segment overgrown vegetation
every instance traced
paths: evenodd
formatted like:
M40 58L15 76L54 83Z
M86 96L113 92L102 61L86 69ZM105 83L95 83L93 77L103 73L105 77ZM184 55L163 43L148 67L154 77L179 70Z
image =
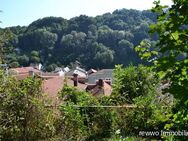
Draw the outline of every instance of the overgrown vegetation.
M65 85L63 90L59 94L61 100L63 101L57 109L58 113L55 117L54 112L46 100L41 90L41 79L33 77L22 80L15 80L14 78L7 76L5 72L1 71L0 76L0 140L5 141L22 140L26 141L41 140L51 140L55 141L68 140L85 141L96 140L110 140L135 140L187 140L187 136L177 136L173 135L169 136L162 136L154 134L149 136L140 134L140 131L183 131L188 129L188 101L187 97L188 89L188 82L187 49L188 51L187 38L188 32L187 28L188 20L187 10L188 0L175 0L171 8L167 9L158 2L155 2L156 6L153 11L157 13L157 20L156 24L151 25L151 31L158 34L159 39L155 47L151 45L151 41L147 40L143 40L136 50L143 60L149 61L150 67L141 65L136 66L130 65L124 69L121 65L117 65L114 72L113 91L112 95L108 97L103 96L99 97L94 97L87 93ZM70 46L63 46L74 49L79 45L87 43L89 39L85 40L86 36L83 32L87 32L90 24L88 20L85 24L85 20L77 20L83 16L69 20L61 23L66 27L70 21L71 28L63 28L64 31L69 32L76 28L79 31L74 31L69 35L62 33L61 28L56 34L57 25L53 24L53 28L49 28L37 30L35 25L44 28L43 24L38 21L25 28L20 27L20 31L15 30L14 34L23 33L23 28L25 33L21 36L33 36L42 37L45 33L45 39L49 38L57 41L56 43L52 41L48 40L49 45L55 44L59 41ZM98 25L96 32L97 37L103 33L100 39L102 43L95 43L98 49L104 51L102 55L106 55L110 52L114 52L109 48L105 47L108 43L110 48L112 42L105 42L105 34L109 32L114 33L118 31L112 31L108 28L126 27L126 24L119 25L120 21L117 22L115 27L111 26L112 21L108 23L105 18L99 16L95 18L106 23L109 27ZM32 49L26 52L32 54L32 60L29 56L28 60L39 61L42 53L37 50L33 51ZM9 36L0 36L0 52L4 54L3 49L10 46L6 45ZM71 49L68 58L77 58L77 54L71 53ZM53 46L49 48L43 43L41 47L47 47L47 52L52 52ZM108 21L113 14L106 14L102 16L107 17ZM1 57L1 62L6 62L6 58ZM113 12L124 14L124 10ZM116 39L118 34L109 38ZM167 88L162 86L167 83ZM58 39L61 34L62 40ZM97 38L90 38L91 41ZM99 53L99 58L103 56ZM23 58L28 58L28 54ZM128 43L127 41L121 43Z
M142 139L142 136L139 136L139 131L151 131L162 130L169 119L171 112L171 108L173 104L166 103L169 99L160 99L163 95L159 89L158 91L158 79L156 79L151 71L147 70L147 68L142 66L137 67L131 66L125 69L121 68L121 66L117 66L114 73L115 78L114 85L114 90L113 94L109 97L94 97L88 93L80 92L74 88L66 86L61 92L61 96L64 100L64 102L60 109L61 111L62 126L59 130L61 135L64 140L77 140L105 140L116 137L119 138L125 138L128 136L134 136ZM161 138L160 136L156 137L149 136L148 139L152 139ZM125 79L128 80L127 83L123 80Z
M36 78L29 78L22 80L16 80L13 78L6 76L4 73L0 72L0 83L2 84L0 87L0 140L5 141L10 140L15 141L20 140L29 141L45 139L50 137L55 134L55 129L54 125L55 119L52 109L47 107L47 101L43 97L41 87L41 80Z
M151 10L157 14L157 23L150 26L151 31L152 33L157 32L159 36L159 40L155 48L151 48L147 41L142 43L142 45L137 47L138 52L139 51L143 58L152 60L154 64L152 68L161 79L168 81L169 85L170 86L163 91L167 93L173 94L177 101L176 106L173 110L173 114L169 115L171 116L169 122L165 127L166 130L171 130L180 131L188 129L188 94L187 96L188 90L188 35L188 30L187 26L188 22L187 10L188 6L188 1L184 0L173 0L174 4L168 10L166 6L160 6L159 1L155 1L156 7ZM177 140L185 140L188 138L185 136L172 136Z

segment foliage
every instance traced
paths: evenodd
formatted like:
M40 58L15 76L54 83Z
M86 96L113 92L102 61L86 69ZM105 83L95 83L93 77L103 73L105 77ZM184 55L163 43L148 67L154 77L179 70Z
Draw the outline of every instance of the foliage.
M138 140L157 139L154 137L138 137L140 131L158 131L162 130L169 121L169 118L171 114L171 105L166 105L165 99L162 99L162 95L159 90L158 79L154 77L152 72L144 66L140 66L136 67L130 66L124 69L120 66L117 66L115 72L114 77L114 91L112 96L108 97L94 97L85 92L79 91L75 88L65 85L64 89L60 92L60 96L64 103L60 106L61 116L58 129L59 133L58 135L61 140L106 140L110 139L119 140ZM129 108L123 107L118 108L114 107L102 107L107 105L112 106L112 105L116 106L119 105L126 106L128 102L127 103L128 95L132 102L128 101L133 105L137 105ZM120 92L124 90L127 94L123 100L121 97L125 96ZM159 139L162 137L156 137ZM134 137L127 137L132 136Z
M131 66L126 68L122 68L122 66L116 66L114 73L113 89L112 102L119 105L125 105L132 104L133 108L120 108L116 110L116 115L118 119L117 122L118 127L121 136L126 137L127 135L132 136L138 136L140 131L159 131L164 129L166 123L168 122L171 115L171 109L172 104L167 104L168 99L163 99L163 95L160 90L159 79L155 77L155 74L147 67L141 65L137 67ZM161 138L159 137L146 137L149 138Z
M165 7L160 6L159 3L156 3L156 7L153 11L158 13L158 21L156 24L151 26L151 31L156 32L158 32L159 36L159 41L157 45L159 49L159 53L161 54L158 58L156 62L156 67L158 72L159 72L165 76L164 78L166 79L170 78L171 84L171 86L169 90L170 93L174 94L175 97L181 100L184 102L188 99L187 95L188 91L187 87L188 83L187 70L188 72L187 61L187 48L188 50L187 43L187 37L188 31L186 27L188 23L186 11L182 10L184 9L186 10L187 1L181 0L178 1L174 0L174 4L171 8L166 11L163 10Z
M151 58L155 58L151 60L154 63L153 70L157 72L158 76L164 80L168 80L170 86L164 90L164 93L169 92L167 93L173 94L174 98L176 98L178 102L177 103L176 108L174 108L173 113L175 114L171 115L172 119L170 123L166 124L165 129L170 130L184 130L188 128L188 118L187 120L188 112L187 108L188 104L188 74L187 76L188 69L187 60L188 60L187 56L188 50L188 38L187 33L188 35L187 24L188 24L187 9L188 1L184 0L174 0L172 6L168 8L167 6L161 6L159 1L155 1L155 7L151 10L157 14L157 22L150 26L151 33L158 33L159 39L154 49L150 49L149 46L145 46L141 45L139 49L139 46L137 49L144 59ZM175 137L176 139L178 138L182 140L186 140L186 137Z
M125 67L131 63L136 65L142 62L138 55L134 50L134 46L137 46L141 40L145 39L145 38L152 41L157 39L155 38L150 38L148 34L149 24L155 22L155 14L152 14L151 11L142 11L122 9L120 10L115 10L112 14L108 13L100 16L93 17L89 17L85 15L81 15L68 20L62 18L52 17L48 17L34 21L28 26L21 27L19 26L6 28L12 32L14 36L14 40L9 43L15 48L8 56L16 56L13 58L9 58L8 64L13 64L12 66L16 64L22 66L26 66L32 63L36 63L41 62L46 70L51 70L52 67L49 65L55 64L59 67L63 65L65 66L77 60L83 64L87 68L113 68L115 64L123 64ZM29 53L33 51L37 51L39 55L33 55ZM25 56L25 57L20 59L20 56Z
M0 29L0 63L6 63L5 55L6 53L10 53L12 51L12 47L11 47L9 42L10 42L13 37L12 32L8 29Z
M153 47L157 44L155 42L152 44L150 40L146 39L145 39L139 43L141 44L136 47L135 48L135 49L139 54L140 57L141 55L141 59L146 60L148 62L154 62L158 55L158 50Z
M126 68L122 68L122 66L118 65L117 65L114 72L113 91L114 96L117 97L119 103L133 103L133 99L137 97L146 95L149 93L156 93L156 89L158 85L159 80L156 77L155 79L154 73L151 72L148 68L141 65L137 67L133 66L130 66Z
M60 94L64 101L60 108L62 119L61 129L62 139L66 140L70 139L71 140L102 140L102 139L110 137L113 130L113 112L104 108L100 107L101 104L99 103L98 99L85 92L81 92L71 87L65 86L63 90ZM96 107L91 107L94 106Z
M1 72L0 76L0 80L2 85L0 87L0 97L1 95L0 104L0 140L4 141L5 140L20 140L29 141L49 138L50 137L55 133L55 129L53 125L54 118L51 109L45 107L44 99L42 95L41 87L41 80L36 78L29 78L22 80L16 80L13 78L6 76Z
M125 136L126 135L138 136L139 135L139 131L158 131L163 130L165 125L169 120L169 119L171 112L171 107L169 106L162 102L164 101L159 101L158 97L154 94L150 93L144 96L141 96L134 98L134 104L137 105L137 108L133 108L125 110L126 109L120 109L118 110L119 116L120 116L118 121L119 127L121 131L121 134ZM143 138L149 138L158 139L162 138L159 136L149 136Z
M5 34L0 36L0 47L14 46L14 52L6 54L4 58L8 61L10 67L42 62L45 66L47 71L51 71L60 65L66 65L76 60L82 63L87 67L111 68L116 64L120 63L126 66L132 62L135 64L143 63L150 64L150 68L140 65L136 67L132 65L126 68L121 65L116 66L114 73L113 88L113 94L108 97L93 97L87 93L65 85L63 90L59 93L62 101L59 111L60 117L55 125L53 123L54 119L51 109L45 106L40 88L41 80L30 78L19 81L8 77L1 73L0 78L0 116L0 140L105 140L138 140L150 140L154 139L173 140L186 140L186 137L138 137L140 131L150 131L171 130L176 131L187 130L188 126L188 97L187 52L188 48L187 42L188 26L187 8L188 2L185 0L174 0L172 7L161 6L159 2L155 2L156 6L152 10L157 14L153 14L149 11L126 10L126 9L119 10L96 17L88 17L84 15L67 20L61 18L49 17L37 20L26 27L10 27L8 30L14 34L14 40L6 40ZM177 102L172 104L167 103L168 99L163 98L167 92L174 95ZM159 84L160 79L169 83L169 87L161 93L161 87ZM152 24L150 28L154 35L150 38L147 33L149 24ZM147 61L141 61L137 54ZM104 107L104 105L113 105L114 107ZM122 107L128 105L133 106L129 108ZM138 54L134 51L134 45L136 50ZM159 41L155 42L158 37ZM123 106L117 108L119 105ZM55 128L57 132L55 135ZM141 40L142 42L138 45Z

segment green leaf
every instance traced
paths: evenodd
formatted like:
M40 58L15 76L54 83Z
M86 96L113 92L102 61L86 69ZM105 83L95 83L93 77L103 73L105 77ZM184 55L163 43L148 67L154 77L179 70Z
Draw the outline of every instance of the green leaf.
M178 40L179 38L179 33L177 32L173 32L175 33L171 33L174 40Z

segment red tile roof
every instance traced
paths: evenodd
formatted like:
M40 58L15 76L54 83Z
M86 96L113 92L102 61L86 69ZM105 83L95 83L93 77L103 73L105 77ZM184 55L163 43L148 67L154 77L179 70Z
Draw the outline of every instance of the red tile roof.
M93 84L89 85L86 87L86 91L90 92L93 96L103 95L106 96L110 96L112 92L112 88L111 85L110 85L104 81L103 82L103 86L99 86L98 84Z
M9 69L15 71L19 74L15 75L12 76L15 76L18 80L23 79L29 76L29 72L32 71L36 74L43 79L44 79L42 84L42 88L45 94L50 98L58 98L58 92L63 89L65 78L60 76L55 75L57 74L48 73L44 73L39 70L35 69L32 67L20 67L22 68L17 68ZM95 96L100 95L107 95L105 96L111 95L112 89L112 88L109 84L104 81L102 87L97 84L91 85L89 85L81 83L78 82L77 90L78 89L84 91L86 90L90 92L91 94ZM72 77L68 78L66 78L66 82L68 86L74 86L74 82L72 79ZM78 81L80 78L82 81L82 78L78 77Z
M59 74L58 73L44 72L41 71L32 67L22 67L18 68L13 68L9 69L9 74L15 77L19 80L23 79L30 76L30 71L34 72L34 74L42 78L47 79L57 77L59 77Z
M17 68L13 68L9 70L12 70L17 71L19 74L24 73L29 73L27 72L32 71L36 73L40 73L41 71L32 67L21 67Z
M43 80L42 88L45 94L46 94L51 98L57 98L58 96L57 97L58 92L62 89L64 84L63 85L64 80L63 77L55 77L45 80Z
M14 75L12 76L19 80L25 79L25 78L29 77L29 73L23 73L18 75Z
M85 91L85 90L87 86L86 84L81 83L80 84L78 80L78 84L77 88L80 90ZM66 79L66 82L68 86L74 86L74 82L71 77L71 79L67 78L69 79Z
M66 84L69 86L74 86L73 80L72 80L68 78L67 77L66 82L64 82L64 77L52 77L54 78L50 78L46 80L43 80L43 84L42 86L44 93L45 93L51 98L56 98L59 96L57 95L59 91L63 89L65 83L68 83ZM78 87L78 89L83 91L83 89L84 91L87 85L85 84L78 83L77 89Z

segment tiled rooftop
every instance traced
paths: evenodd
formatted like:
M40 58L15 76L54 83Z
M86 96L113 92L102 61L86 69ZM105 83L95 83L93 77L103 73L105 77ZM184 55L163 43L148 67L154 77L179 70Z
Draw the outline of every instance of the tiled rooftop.
M91 75L88 76L88 82L86 83L91 84L95 84L97 80L98 81L100 79L106 80L110 80L108 79L112 80L112 77L113 69L103 69L99 71L91 74Z

